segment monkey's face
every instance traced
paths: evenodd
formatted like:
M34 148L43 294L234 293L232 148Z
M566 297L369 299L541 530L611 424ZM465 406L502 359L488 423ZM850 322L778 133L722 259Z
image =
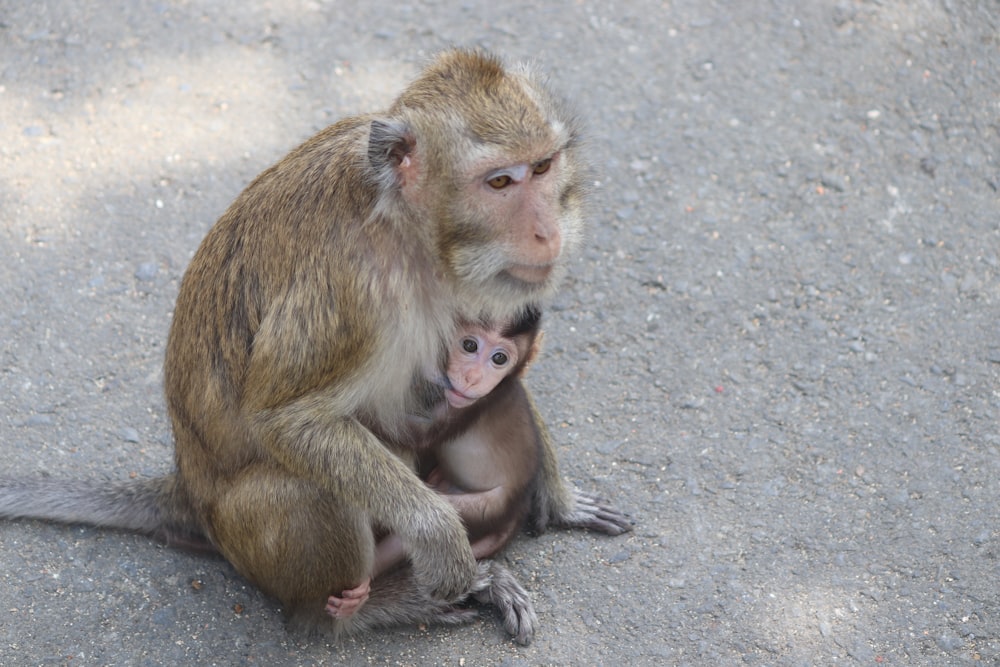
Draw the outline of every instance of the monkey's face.
M510 161L509 156L493 155L470 166L466 177L457 179L455 203L442 217L447 221L442 252L459 279L467 284L502 288L518 296L541 297L551 292L562 278L566 255L576 244L581 221L580 207L582 192L565 151L550 148L551 144L538 149L526 159Z
M441 55L397 100L389 112L398 115L402 124L395 134L406 139L401 143L376 142L376 155L390 156L397 172L392 182L402 185L402 194L409 206L430 221L439 256L453 279L460 299L474 317L481 309L498 318L530 301L540 301L550 296L562 279L568 254L575 248L582 225L582 207L585 191L575 120L528 67L504 68L499 60L478 52L458 50Z
M558 170L561 156L557 152L532 162L524 162L484 171L473 188L478 191L473 194L494 214L501 243L507 248L509 264L505 271L511 278L530 284L543 283L548 279L562 252L563 242L557 199L555 193L554 175Z
M527 336L520 336L515 339L504 337L496 330L475 326L468 326L463 329L449 352L445 398L452 408L465 408L487 395L506 377L515 372L522 357L528 345Z

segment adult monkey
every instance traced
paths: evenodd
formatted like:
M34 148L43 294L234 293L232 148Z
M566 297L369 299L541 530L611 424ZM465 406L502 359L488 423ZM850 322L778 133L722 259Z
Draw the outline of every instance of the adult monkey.
M371 570L374 546L373 526L401 537L419 588L437 599L452 600L469 591L477 572L459 515L364 425L374 423L383 434L403 430L413 383L430 359L439 359L457 321L481 313L502 319L554 289L564 261L564 243L573 239L580 222L581 185L571 125L538 82L524 71L505 71L498 61L475 52L445 53L404 91L385 115L349 118L320 133L252 182L210 232L192 262L181 287L167 348L166 389L177 445L178 481L203 530L239 571L280 600L293 616L322 614L329 593L357 586Z
M448 603L471 591L510 609L523 591L491 564L477 566L456 510L419 480L391 436L379 440L365 424L384 434L402 433L413 387L429 360L440 359L459 322L481 317L503 319L550 294L558 283L580 227L583 189L574 123L527 68L505 69L496 59L478 52L452 51L439 56L384 114L350 117L322 131L256 178L210 230L187 270L181 286L167 347L165 373L167 402L176 441L176 472L163 478L98 488L64 482L0 481L0 514L102 524L162 535L175 543L207 539L245 576L279 600L292 618L310 624L323 617L328 595L357 586L371 572L375 530L400 536L413 566L375 586L361 621L365 625L453 618ZM546 482L539 487L539 524L588 525L595 508L562 484L547 437L541 461Z

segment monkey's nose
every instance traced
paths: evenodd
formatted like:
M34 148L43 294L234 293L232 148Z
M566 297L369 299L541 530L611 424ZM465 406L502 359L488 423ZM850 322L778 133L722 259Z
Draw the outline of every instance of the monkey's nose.
M561 251L561 233L558 226L545 226L541 227L536 227L534 238L539 247L538 250L551 260L557 258Z

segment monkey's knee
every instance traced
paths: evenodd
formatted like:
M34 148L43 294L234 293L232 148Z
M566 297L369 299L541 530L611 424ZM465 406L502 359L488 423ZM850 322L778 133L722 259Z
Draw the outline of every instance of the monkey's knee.
M273 471L259 471L246 475L222 495L212 515L213 533L221 552L237 569L265 592L279 599L289 615L312 614L322 617L329 596L357 586L371 573L374 555L374 541L369 521L357 512L344 510L325 491L314 484Z

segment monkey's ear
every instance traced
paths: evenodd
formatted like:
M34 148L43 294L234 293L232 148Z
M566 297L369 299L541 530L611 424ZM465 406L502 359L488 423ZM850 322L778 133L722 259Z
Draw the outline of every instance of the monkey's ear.
M412 177L412 171L415 166L413 153L416 141L406 124L400 121L375 119L371 122L368 149L369 160L379 179L384 185L404 185L407 180Z
M519 371L516 377L523 377L528 368L538 356L542 349L542 344L544 337L544 331L539 331L531 347L523 360Z

